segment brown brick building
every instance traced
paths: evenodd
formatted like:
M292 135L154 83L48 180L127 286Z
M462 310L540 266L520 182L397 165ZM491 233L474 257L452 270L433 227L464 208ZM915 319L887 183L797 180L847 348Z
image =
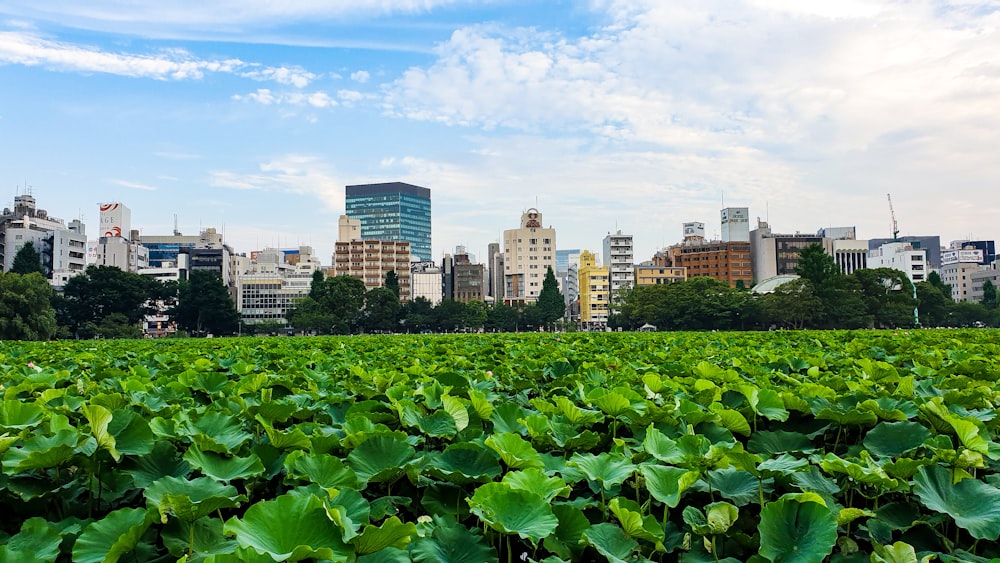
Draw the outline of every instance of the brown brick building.
M653 261L655 265L665 267L686 267L687 278L700 277L711 277L727 283L734 288L741 279L745 287L750 287L753 281L749 242L735 241L731 242L715 241L709 242L696 241L671 246L657 253Z

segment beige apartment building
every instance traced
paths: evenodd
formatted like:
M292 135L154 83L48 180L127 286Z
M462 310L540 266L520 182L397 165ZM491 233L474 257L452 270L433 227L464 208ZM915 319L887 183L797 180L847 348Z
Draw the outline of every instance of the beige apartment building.
M537 301L547 269L556 270L556 229L542 227L542 215L536 208L530 208L522 214L520 228L504 230L504 302L508 304L525 304Z

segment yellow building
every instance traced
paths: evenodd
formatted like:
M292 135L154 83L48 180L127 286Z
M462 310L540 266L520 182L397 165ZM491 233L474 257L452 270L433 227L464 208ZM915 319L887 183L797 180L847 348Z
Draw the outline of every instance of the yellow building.
M607 324L609 311L610 295L609 268L605 266L597 266L594 253L584 250L580 255L579 277L580 323L585 328L602 328Z
M647 264L643 264L635 267L635 278L637 286L656 285L674 283L687 280L686 268L682 267L670 267Z

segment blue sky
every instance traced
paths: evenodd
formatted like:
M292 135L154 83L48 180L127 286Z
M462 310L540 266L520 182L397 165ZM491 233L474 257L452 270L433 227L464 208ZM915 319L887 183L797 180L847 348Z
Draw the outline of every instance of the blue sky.
M516 227L522 210L536 205L556 231L559 248L600 248L604 234L617 228L635 235L637 261L680 239L682 221L705 221L709 235L717 233L721 205L746 206L780 232L815 232L819 227L857 225L860 238L888 237L890 191L902 234L939 234L943 240L1000 237L1000 1L706 0L696 3L661 0L523 1L383 0L271 2L267 1L9 0L0 5L0 190L7 205L26 183L49 213L67 219L82 217L95 235L98 202L119 200L131 208L133 226L146 234L169 234L175 213L185 234L217 226L238 251L309 244L329 263L346 184L400 180L432 188L435 256L462 244L481 256L503 229Z

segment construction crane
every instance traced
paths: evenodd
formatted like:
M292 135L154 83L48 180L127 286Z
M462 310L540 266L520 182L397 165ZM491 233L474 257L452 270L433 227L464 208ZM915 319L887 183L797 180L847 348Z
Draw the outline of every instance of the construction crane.
M892 223L892 238L893 242L898 242L898 237L899 231L897 222L892 203L891 194L887 194L888 201Z
M892 223L893 242L899 242L898 233L899 235L898 225L892 204L891 193L887 193L887 197L889 206ZM919 311L917 306L915 304L913 314L915 327L920 327L919 318ZM912 297L915 303L917 300L916 286L911 278Z

